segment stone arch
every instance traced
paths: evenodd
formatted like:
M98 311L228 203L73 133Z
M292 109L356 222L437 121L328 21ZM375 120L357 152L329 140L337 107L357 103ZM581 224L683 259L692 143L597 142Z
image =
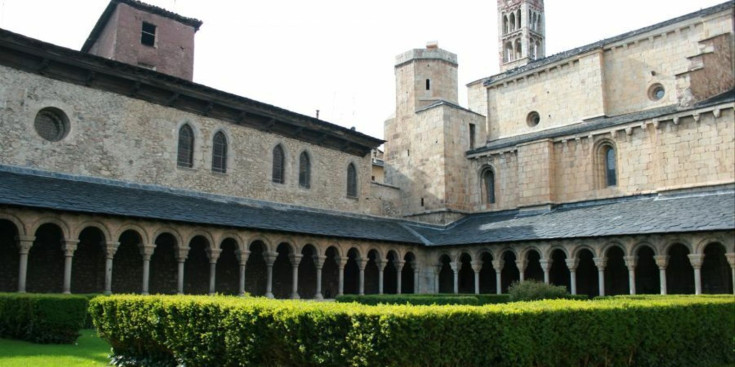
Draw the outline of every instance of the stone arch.
M322 293L323 297L328 299L336 297L341 291L339 286L340 268L339 263L344 263L346 261L342 256L341 250L338 245L331 244L324 251L324 256L325 258L322 270Z
M629 294L629 287L628 270L625 261L625 250L623 246L616 243L612 243L605 248L604 252L606 260L606 264L604 269L605 293L607 295Z
M599 296L599 290L598 271L594 259L596 256L594 251L590 247L583 245L579 246L573 251L574 257L577 261L576 276L577 294L585 294L591 297Z
M659 248L650 242L646 241L639 241L634 244L631 249L631 255L633 256L637 256L639 252L642 248L646 248L650 249L653 253L655 255L659 255Z
M673 242L664 247L668 256L668 263L666 269L667 289L667 293L672 294L693 294L695 290L694 281L694 271L687 255L691 254L691 247L684 243Z
M72 261L72 266L71 293L104 293L105 284L106 248L107 242L112 240L109 236L109 232L106 232L97 225L91 222L89 226L83 229L75 228L75 238L79 240Z
M401 277L401 293L416 293L415 274L417 270L417 258L413 251L406 251L403 255L404 265L400 275Z
M365 265L364 276L364 294L375 294L379 293L380 284L379 283L379 267L384 266L385 258L380 250L376 247L371 247L367 253L367 264Z
M253 295L260 296L266 295L267 283L267 269L266 258L271 251L270 250L267 240L262 237L256 237L250 241L247 248L250 254L249 255L246 264L246 277L245 291Z
M140 238L140 242L139 246L151 245L153 243L150 239L149 232L142 227L137 224L131 223L124 223L116 229L111 238L118 239L118 243L121 235L126 232L131 231L135 232Z
M633 247L632 252L636 258L635 277L635 289L637 294L656 294L660 292L660 276L658 267L655 261L655 256L658 255L654 246L646 242L640 242Z
M468 251L461 251L458 256L457 260L458 274L458 292L470 294L475 292L475 286L474 271L472 267L473 258Z
M70 227L66 221L60 218L50 217L39 217L29 228L29 233L36 233L41 226L48 224L52 224L58 227L61 231L62 235L64 239L71 238L69 235L71 232Z
M183 244L180 242L181 238L176 231L171 232L162 228L155 232L154 240L155 248L151 256L150 265L149 290L151 294L174 294L178 292L178 262Z
M563 246L553 246L549 248L549 252L547 256L550 262L549 269L549 283L560 286L565 286L570 293L571 291L571 274L567 266L566 261L570 257L568 252Z
M101 232L106 241L112 241L114 237L113 237L108 225L102 222L94 220L85 220L73 228L69 238L77 238L80 236L81 232L89 228L94 228Z
M386 263L384 268L383 283L383 292L387 294L394 294L398 293L397 280L399 275L397 270L397 262L402 260L399 254L399 252L392 248L386 251L386 256L384 260Z
M475 260L481 262L482 264L479 276L479 287L480 293L488 293L492 294L497 293L497 276L492 262L494 257L490 249L485 248L480 250L476 253Z
M526 266L524 270L524 280L535 280L540 282L544 282L544 273L540 263L541 259L542 259L541 254L542 254L541 250L535 247L528 247L522 251L522 256L526 263Z
M316 294L317 269L315 256L316 257L320 256L318 249L318 247L310 243L307 243L300 247L300 253L302 256L298 269L298 293L301 298L311 299L315 298Z
M33 232L28 231L26 227L26 223L18 217L12 214L8 213L4 213L0 212L0 221L4 220L11 223L15 226L16 230L18 236L25 236L28 234Z
M64 224L63 222L52 218L46 218L38 221L32 228L35 239L28 255L27 282L27 291L31 293L61 293L63 289L64 267L64 258L63 243L66 238L64 233L69 233L66 227L67 232L59 224Z
M17 237L21 235L22 228L20 222L9 219L0 213L0 292L13 292L18 291L18 276L20 263L18 242Z
M177 251L184 251L185 249L184 244L187 244L189 242L184 242L183 238L178 230L174 229L173 227L165 226L160 226L155 228L151 237L154 242L163 234L167 234L173 237L176 243L174 249Z
M703 257L701 272L702 293L716 294L720 293L729 294L733 294L732 271L725 255L727 250L721 242L717 241L713 241L703 247L702 251Z
M272 292L275 298L279 298L283 299L287 298L291 298L293 286L293 274L294 268L292 264L292 256L296 254L295 247L292 242L287 242L285 240L273 243L278 243L275 250L276 256L272 272Z
M112 289L112 293L136 293L141 291L143 278L143 263L142 248L147 243L145 239L147 234L138 226L131 225L122 227L121 231L117 231L115 239L119 244L113 258Z
M246 246L247 250L252 251L251 248L252 245L257 242L262 246L264 247L263 249L264 253L267 252L274 252L275 250L273 247L273 242L268 238L264 236L254 236L248 241L248 245Z
M520 280L520 272L515 261L519 258L516 251L511 248L505 248L501 253L501 258L503 261L503 267L501 271L501 293L507 293L509 288L511 284Z
M187 240L185 243L190 244L193 239L197 237L201 237L205 239L208 245L207 250L218 250L218 245L215 240L213 235L209 231L198 229L195 230L188 233Z
M580 252L585 250L589 251L592 255L593 259L595 257L599 257L600 255L597 250L591 246L584 244L577 244L572 250L571 252L572 258L579 258L579 254Z
M215 236L213 236L214 240L215 248L216 249L222 250L221 246L224 241L229 239L233 241L237 245L235 250L242 251L247 251L247 247L244 244L248 242L241 236L235 232L228 231L227 232L220 233Z
M719 243L723 248L725 253L728 252L726 247L724 244L726 243L723 238L721 238L718 236L708 236L696 242L692 247L692 254L704 255L704 251L706 247L713 243Z

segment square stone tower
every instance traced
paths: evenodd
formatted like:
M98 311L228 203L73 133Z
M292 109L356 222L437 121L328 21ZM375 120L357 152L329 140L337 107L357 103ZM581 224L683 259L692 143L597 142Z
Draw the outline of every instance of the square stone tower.
M545 28L544 5L543 0L498 0L499 56L501 71L505 71L514 68L525 65L534 60L545 57Z
M198 20L181 16L163 9L134 0L111 0L80 51L153 70L191 81L193 77L194 51L194 37L202 23Z
M465 155L466 151L483 142L485 117L458 106L457 58L455 54L439 48L435 42L430 42L425 49L414 49L397 56L395 65L396 87L396 108L395 117L385 122L385 165L386 183L400 188L402 197L402 213L408 217L430 222L444 223L457 219L458 213L468 208L469 202L466 170L469 165Z

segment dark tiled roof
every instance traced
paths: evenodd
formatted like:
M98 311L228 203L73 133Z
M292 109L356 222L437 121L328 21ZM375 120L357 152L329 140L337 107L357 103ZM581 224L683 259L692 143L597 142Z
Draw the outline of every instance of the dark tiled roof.
M673 105L621 115L609 117L605 116L588 120L578 123L540 131L532 133L503 138L488 142L486 145L467 152L468 155L515 146L516 145L541 139L546 139L585 133L626 124L633 122L646 120L706 107L735 101L735 89L722 94L700 102L688 109L680 109L677 105Z
M179 22L192 27L197 31L203 23L201 21L193 18L187 18L159 7L154 6L135 0L111 0L107 7L103 12L81 49L82 52L88 52L99 37L104 28L120 2L137 9L175 20Z
M430 241L432 245L451 245L516 242L520 241L617 236L625 235L725 230L735 229L735 192L731 187L719 191L707 192L690 192L677 195L651 195L564 205L542 214L526 215L517 210L495 213L471 215L443 229L430 227L414 226L415 230Z
M471 215L446 227L419 224L402 220L334 212L253 200L192 192L92 178L49 173L14 167L0 166L0 205L171 221L187 223L354 239L384 241L432 246L514 242L538 240L702 231L727 230L735 229L735 192L732 187L707 192L693 191L676 195L649 195L561 205L548 212L528 214L517 210Z
M0 205L18 206L84 213L131 217L230 227L338 237L352 239L364 239L408 243L421 243L410 230L403 226L403 221L324 211L252 200L164 189L150 186L132 185L107 180L80 178L64 175L33 172L23 169L12 169L0 167Z
M544 58L536 60L527 64L487 78L483 83L484 86L488 86L499 81L519 75L531 70L545 66L568 58L586 53L620 41L640 35L684 21L699 17L703 17L720 12L735 6L735 0L731 0L724 3L662 22L593 43L566 51Z

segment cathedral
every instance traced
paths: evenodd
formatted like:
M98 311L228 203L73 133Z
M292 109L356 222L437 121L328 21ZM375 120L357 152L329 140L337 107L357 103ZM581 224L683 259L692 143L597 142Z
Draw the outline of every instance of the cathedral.
M393 116L385 122L385 141L325 121L193 82L194 38L202 22L135 0L111 0L79 52L0 29L0 292L191 294L244 294L280 298L328 299L343 294L424 293L504 293L512 282L532 279L566 287L574 295L734 293L735 261L735 1L728 2L553 55L546 55L544 0L498 0L498 57L501 73L468 82L466 103L459 102L458 56L434 43L399 54L395 60L396 107Z

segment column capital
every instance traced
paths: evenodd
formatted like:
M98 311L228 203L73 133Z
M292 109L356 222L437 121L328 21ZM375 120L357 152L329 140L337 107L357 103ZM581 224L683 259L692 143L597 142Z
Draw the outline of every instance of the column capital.
M528 262L526 259L522 259L520 260L516 260L515 262L517 267L521 273L524 272L527 266Z
M375 259L376 266L377 266L379 271L383 272L385 268L389 262L389 261L382 259Z
M541 259L540 258L539 263L543 271L546 272L548 271L553 261L551 260L545 259Z
M119 242L106 242L102 244L105 246L106 257L111 260L114 256L120 244Z
M176 260L181 263L185 262L188 256L188 255L190 248L188 247L180 247L176 252Z
M579 259L577 258L566 258L565 261L567 268L571 271L576 271L576 267L577 268L579 263Z
M450 267L453 272L458 272L460 268L460 264L456 261L453 261L449 262Z
M17 242L18 247L21 254L28 254L29 251L31 247L32 247L35 240L35 236L16 236L15 238Z
M593 258L595 265L598 269L598 271L604 270L605 266L606 268L607 258L605 257L597 257Z
M236 250L236 254L239 260L241 266L242 265L246 265L248 259L250 254L250 251L246 250L238 250L240 249Z
M212 263L216 263L222 251L221 249L217 249L209 248L209 246L206 250L207 255L209 256L209 260L210 264Z
M699 254L690 254L686 256L690 259L689 260L691 265L694 269L701 269L704 257L703 255Z
M369 262L369 259L367 259L359 258L361 259L357 259L357 264L360 270L360 271L364 271L368 262Z
M472 261L471 264L471 266L473 270L475 273L479 273L481 271L483 264L481 261Z
M145 246L140 246L140 253L144 260L150 260L152 255L153 254L155 249L155 245L143 245Z
M656 264L659 268L659 269L664 270L667 268L669 256L667 255L655 255L654 257Z
M504 267L504 260L500 259L498 260L493 260L492 263L494 270L495 268L496 273L500 273L501 272L503 267Z
M630 270L634 269L636 267L637 257L635 256L624 256L623 258L625 262L627 268Z
M301 254L290 254L289 257L292 267L298 267L303 257L303 255Z
M345 265L348 260L348 258L346 257L337 256L335 255L334 259L336 263L338 268L340 271L344 270Z
M273 266L273 265L276 260L278 256L278 252L263 252L263 257L265 261L267 266Z
M394 261L395 267L398 273L400 273L405 265L406 262L401 260L395 262ZM401 274L397 275L400 276L400 275Z
M735 253L726 253L725 255L728 262L731 268L735 269Z
M316 268L320 270L323 266L327 257L323 255L315 255L312 257Z
M66 257L74 256L73 255L73 254L77 248L78 243L80 242L79 240L71 239L66 239L62 241L62 249L64 252Z

